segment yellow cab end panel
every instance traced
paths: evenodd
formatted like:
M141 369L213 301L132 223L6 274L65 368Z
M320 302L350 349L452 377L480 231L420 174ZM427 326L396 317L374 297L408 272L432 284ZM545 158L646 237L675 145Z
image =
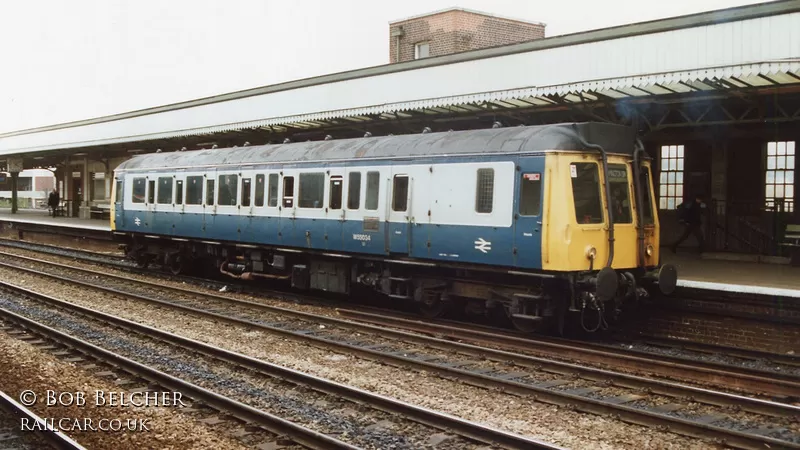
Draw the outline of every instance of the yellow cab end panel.
M566 153L548 153L546 164L548 179L545 188L545 219L543 251L543 269L555 271L574 271L589 270L591 261L587 255L594 254L593 269L597 270L605 266L609 252L608 229L605 205L604 181L599 155ZM632 268L637 266L637 234L635 224L636 211L634 207L633 173L630 169L630 158L621 156L609 156L609 164L628 166L627 181L616 180L616 188L628 190L628 223L615 223L615 253L612 268ZM587 172L590 180L597 180L596 189L579 188L582 197L578 203L593 202L592 214L583 213L581 223L577 218L575 192L573 188L573 178L579 178L575 165L582 172L596 170L596 175ZM592 182L586 186L595 186ZM652 230L657 231L656 225Z

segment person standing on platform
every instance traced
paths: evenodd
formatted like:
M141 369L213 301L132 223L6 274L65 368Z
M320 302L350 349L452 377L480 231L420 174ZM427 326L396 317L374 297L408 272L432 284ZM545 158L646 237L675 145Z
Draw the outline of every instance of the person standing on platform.
M60 204L60 197L58 191L54 188L50 194L49 193L48 204L52 211L52 216L56 218L59 204Z
M680 238L670 247L673 253L677 253L677 247L692 234L693 234L698 242L698 249L701 254L704 249L704 238L702 228L702 217L703 211L706 206L703 202L703 194L697 194L693 200L687 201L680 204L677 209L679 214L679 221L684 227L684 231Z

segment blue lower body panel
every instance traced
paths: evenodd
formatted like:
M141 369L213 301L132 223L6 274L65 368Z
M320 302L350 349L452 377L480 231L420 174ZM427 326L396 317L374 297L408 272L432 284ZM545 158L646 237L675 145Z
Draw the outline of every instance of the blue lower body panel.
M225 241L245 244L292 247L334 252L358 253L374 256L407 256L428 260L514 267L524 269L541 269L541 239L525 242L526 248L516 248L513 227L497 227L394 223L378 222L378 231L365 231L362 220L314 219L295 219L274 217L200 214L136 211L119 214L116 225L117 231L168 236L202 240ZM533 261L521 267L518 254L525 254L525 261ZM139 218L139 226L134 222Z

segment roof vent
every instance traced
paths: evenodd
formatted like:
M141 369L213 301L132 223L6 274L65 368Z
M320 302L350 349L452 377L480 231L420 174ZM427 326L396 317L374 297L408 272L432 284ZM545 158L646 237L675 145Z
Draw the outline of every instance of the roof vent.
M324 140L329 141L327 140L331 140L333 139L331 135L326 135L324 139Z
M364 134L364 137L371 137L372 135L372 133L368 131Z
M183 147L178 151L181 151L182 152L187 150L187 147L183 146L185 147Z
M247 141L243 144L243 147L246 147L250 145L250 143L251 142Z
M217 146L219 145L215 144L210 148L215 149L219 147Z
M422 131L423 134L431 132L431 128L429 127L425 127Z
M161 153L162 151L160 148L156 150L156 153Z
M289 143L291 142L289 138L285 138L283 142L284 144Z
M502 123L498 121L495 121L492 126L492 128L499 128L503 127Z

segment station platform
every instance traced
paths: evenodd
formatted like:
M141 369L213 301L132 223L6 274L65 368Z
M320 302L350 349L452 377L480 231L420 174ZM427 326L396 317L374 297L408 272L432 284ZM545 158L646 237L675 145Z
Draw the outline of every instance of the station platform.
M685 288L784 297L800 298L800 268L782 264L734 261L728 260L730 255L709 254L699 255L689 250L679 250L676 255L662 247L662 262L676 264L679 276L678 286ZM50 217L47 210L21 210L16 214L11 214L9 208L0 209L0 222L13 222L41 227L59 227L69 231L71 236L83 229L92 234L110 232L110 225L107 220L83 219L68 217Z
M49 210L43 209L20 209L16 214L12 214L10 208L0 208L0 221L5 222L12 222L68 228L71 229L83 229L95 231L111 231L109 220L89 219L82 219L75 217L53 217L49 215Z

